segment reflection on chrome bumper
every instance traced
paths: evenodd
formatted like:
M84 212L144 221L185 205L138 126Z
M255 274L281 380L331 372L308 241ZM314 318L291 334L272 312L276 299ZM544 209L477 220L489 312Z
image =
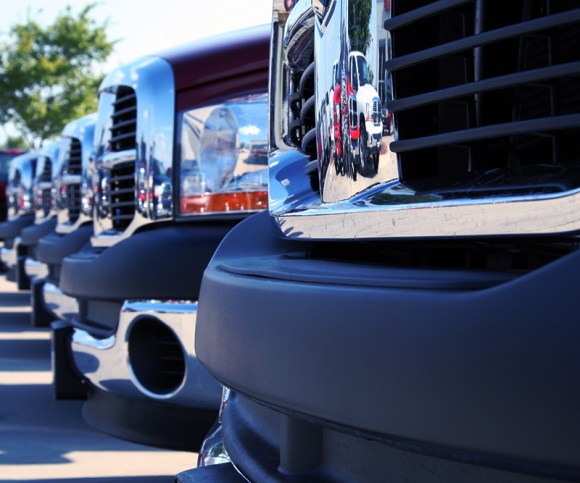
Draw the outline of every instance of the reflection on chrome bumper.
M46 282L43 287L44 306L58 319L64 320L68 320L75 316L79 311L78 303L76 299L68 296L63 293L58 286L50 282Z
M25 271L28 277L40 279L48 277L48 265L35 259L27 258L25 261Z
M1 251L0 255L2 262L10 268L11 268L15 267L16 263L16 257L17 259L16 250L13 248L2 248Z
M1 247L0 256L2 261L9 269L13 269L17 264L17 249L21 241L20 236L14 239L12 248Z
M195 354L194 339L197 311L197 303L191 302L133 301L125 303L122 309L117 334L106 339L96 339L84 330L74 329L72 343L73 358L78 369L95 387L126 397L140 399L156 399L179 405L207 409L219 408L221 386L200 364ZM185 368L182 381L173 390L165 392L157 392L146 387L136 375L131 358L136 352L143 357L143 351L131 351L131 344L139 343L139 332L142 332L143 322L151 322L156 326L170 331L175 337L181 347L185 360ZM154 352L146 355L154 358Z

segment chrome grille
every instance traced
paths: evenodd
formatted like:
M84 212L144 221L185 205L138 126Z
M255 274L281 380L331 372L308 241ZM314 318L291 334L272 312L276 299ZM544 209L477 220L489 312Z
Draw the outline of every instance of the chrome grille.
M383 26L391 32L393 56L385 65L393 73L394 99L387 107L395 116L399 139L389 146L399 155L401 180L418 192L456 193L460 196L467 191L482 195L555 193L579 187L578 174L570 175L570 171L579 169L580 145L577 140L580 133L580 10L577 0L515 0L503 3L498 0L410 1L393 0L393 15Z
M116 94L116 99L114 103L114 111L112 115L112 120L110 144L112 152L119 152L136 148L136 128L137 106L136 94L134 90L127 86L118 86Z
M111 168L108 184L110 199L110 210L113 228L120 231L124 230L129 225L135 214L135 176L134 161L119 163Z

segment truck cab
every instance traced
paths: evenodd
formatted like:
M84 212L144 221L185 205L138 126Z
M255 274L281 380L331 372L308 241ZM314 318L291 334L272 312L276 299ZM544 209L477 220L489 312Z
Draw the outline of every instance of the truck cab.
M135 60L109 73L100 87L91 186L94 208L91 243L62 261L59 290L78 301L79 312L53 331L55 346L66 348L57 352L55 381L68 380L76 373L79 384L55 385L57 398L86 397L83 414L90 425L117 437L161 447L196 450L216 417L221 391L219 384L199 365L193 343L201 275L215 249L229 230L242 219L267 207L267 99L269 32L267 26L202 40Z
M331 10L330 2L298 0L289 13L282 2L274 1L270 103L269 213L259 213L236 226L223 241L203 275L195 346L202 364L225 386L219 427L213 431L200 455L200 468L181 476L181 481L544 481L580 479L580 390L573 382L580 362L578 312L580 205L580 103L580 9L575 2L518 1L498 3L467 1L337 0ZM334 84L333 67L337 58L342 69L362 52L372 72L373 89L381 93L382 130L377 170L364 176L332 168L337 151L318 149L333 135L305 111L317 114ZM343 157L352 149L343 138ZM308 143L312 128L319 138Z

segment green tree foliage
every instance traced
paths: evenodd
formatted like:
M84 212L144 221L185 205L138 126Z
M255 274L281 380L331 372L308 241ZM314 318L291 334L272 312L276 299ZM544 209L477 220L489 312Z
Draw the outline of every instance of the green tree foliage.
M366 55L366 50L368 49L372 37L369 25L370 18L372 13L372 0L360 0L356 2L349 2L348 23L348 31L351 44L351 51L359 51Z
M91 14L96 4L90 4L75 15L69 5L49 26L43 26L33 19L12 26L9 32L8 39L0 44L0 123L12 122L32 148L39 147L43 141L59 134L67 123L97 109L97 90L102 77L96 73L98 64L105 61L113 50L115 42L108 39L106 31L107 21L101 24L95 21Z
M3 146L0 146L0 149L16 148L19 149L28 149L28 143L20 136L8 136Z

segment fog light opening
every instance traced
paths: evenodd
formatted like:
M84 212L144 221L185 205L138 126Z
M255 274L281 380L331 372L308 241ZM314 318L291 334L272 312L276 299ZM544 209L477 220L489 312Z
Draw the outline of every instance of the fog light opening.
M128 337L129 366L134 377L141 389L152 395L161 397L170 395L179 389L184 382L186 362L183 348L173 330L156 318L145 317L136 320L132 325Z

